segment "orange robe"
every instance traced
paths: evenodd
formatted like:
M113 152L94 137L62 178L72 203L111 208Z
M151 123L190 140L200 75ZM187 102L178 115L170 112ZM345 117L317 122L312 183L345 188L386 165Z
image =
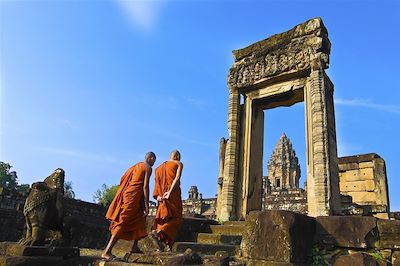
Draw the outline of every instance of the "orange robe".
M153 228L160 231L160 237L162 241L169 245L172 244L182 223L182 205L180 184L178 182L170 194L169 199L159 202ZM155 174L155 186L153 196L157 200L157 196L161 196L170 189L178 169L178 163L170 161L166 161L157 168Z
M144 162L140 162L129 168L123 176L122 176L120 184L116 194L106 213L106 218L111 221L109 229L111 233L119 238L127 240L138 240L147 236L146 225L146 218L144 215L144 210L145 202L143 189L146 167Z

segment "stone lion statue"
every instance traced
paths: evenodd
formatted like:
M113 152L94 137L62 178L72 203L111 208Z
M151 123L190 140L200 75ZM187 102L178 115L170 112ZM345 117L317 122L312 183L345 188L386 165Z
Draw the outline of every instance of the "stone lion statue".
M64 169L58 168L42 182L36 182L32 184L31 190L25 202L23 213L26 221L26 233L24 238L19 241L20 245L41 246L45 245L45 241L48 230L63 232L63 217L64 215L63 208L64 181L65 175Z

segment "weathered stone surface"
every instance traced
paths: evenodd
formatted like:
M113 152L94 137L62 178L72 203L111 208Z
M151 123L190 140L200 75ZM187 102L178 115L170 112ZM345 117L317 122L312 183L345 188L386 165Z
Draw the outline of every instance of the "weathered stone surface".
M299 162L294 149L293 150L292 144L289 138L283 133L280 138L274 149L270 158L268 161L268 175L267 177L269 181L270 187L266 189L265 193L269 194L268 192L272 190L278 190L295 188L299 188L300 168Z
M307 199L307 192L300 188L292 189L280 191L275 191L268 195L263 198L263 206L264 210L284 210L296 212L303 214L307 214L308 210Z
M377 224L380 238L379 237L379 241L377 244L379 248L388 248L393 249L400 250L400 221L394 220L378 220Z
M172 250L175 252L182 252L186 250L186 249L190 249L194 251L203 255L212 255L219 251L226 251L230 256L234 256L238 250L237 246L230 245L216 244L202 244L194 242L175 242Z
M315 56L319 53L323 54L326 69L329 62L330 44L328 37L327 31L320 18L315 18L298 25L291 30L283 33L272 36L262 41L257 42L243 49L233 51L235 62L229 73L228 80L230 87L246 87L264 78L275 76L285 73L290 73L300 71L311 67L311 62Z
M274 210L270 211L258 211L250 212L246 220L246 229L244 232L241 247L243 257L251 259L290 263L294 262L305 263L309 260L308 255L312 247L315 227L315 219L311 217L288 211L283 211Z
M87 256L65 259L61 257L55 257L47 256L43 257L39 256L38 257L24 256L0 256L0 265L3 266L56 266L54 265L61 266L72 266L95 265L99 265L99 262L104 264L104 261L99 260L97 257L93 257Z
M372 217L342 216L329 216L327 217L317 217L316 222L316 234L315 241L320 244L351 248L362 248L373 247L374 243L377 239L376 224L376 218Z
M378 264L376 260L371 256L367 254L363 253L354 253L356 254L344 255L343 255L337 258L333 265L336 266L345 266L354 265L373 266L377 266Z
M240 245L242 237L243 236L233 235L214 234L204 233L199 233L198 236L197 241L198 243L211 244L223 244L236 245Z
M248 260L245 265L248 266L299 266L304 264L299 264L284 262L277 262L261 260Z
M47 247L25 246L15 245L11 245L7 247L6 254L10 256L50 256L66 258L78 257L80 256L80 252L78 248L64 247Z
M388 217L387 213L389 208L388 186L387 181L385 162L378 154L374 153L343 157L339 158L339 169L340 189L342 194L345 195L351 196L354 203L364 206L370 207L371 211L375 216L384 218Z
M203 265L210 266L229 266L229 263L230 257L228 253L224 251L217 251L214 256L205 256L203 260Z
M391 262L393 266L400 266L400 251L394 251L392 254L392 260Z
M127 254L124 258L126 262L133 263L138 263L158 265L164 265L168 266L179 265L198 265L202 263L201 257L196 253L189 249L187 249L184 253L180 254L168 253L159 253L137 254Z
M60 265L62 262L62 258L56 257L37 257L17 256L19 257L13 256L0 256L0 265L3 266L49 266Z
M211 231L210 227L214 225L219 224L214 220L213 220L202 218L194 218L184 217L183 222L176 238L175 241L186 241L184 242L196 241L197 237L197 233L201 232L206 233L211 232Z
M243 225L211 225L210 228L212 233L215 234L219 234L224 235L222 234L229 235L242 235L242 233L245 228Z
M45 178L44 182L36 182L32 184L31 189L25 203L23 211L25 217L26 223L25 225L26 229L25 237L18 242L22 245L43 246L45 243L46 234L48 230L59 231L60 235L66 232L66 227L63 228L64 208L64 183L65 173L63 169L58 168L49 176ZM70 239L64 238L63 241L53 238L52 240L57 240L60 244L68 246L70 243Z

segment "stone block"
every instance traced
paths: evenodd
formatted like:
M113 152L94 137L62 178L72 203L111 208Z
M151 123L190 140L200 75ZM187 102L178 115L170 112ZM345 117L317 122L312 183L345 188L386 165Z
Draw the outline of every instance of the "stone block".
M65 259L69 258L78 257L80 256L80 252L79 248L65 247L45 247L27 246L23 246L15 244L16 245L11 245L7 247L6 254L10 256L44 256L61 257Z
M391 249L400 250L400 221L394 220L378 220L377 225L379 233L379 241L377 244L379 248L387 248Z
M63 259L59 257L43 257L15 256L0 256L0 265L5 266L47 266L62 265L63 261Z
M333 266L345 266L354 265L373 266L377 266L378 264L376 260L370 255L365 253L356 253L348 255L343 255L337 258L334 263Z
M206 244L223 244L236 245L240 245L242 237L243 236L231 235L212 234L208 233L199 233L197 238L197 242L199 243Z
M173 246L172 251L177 252L183 252L188 249L190 249L194 251L203 255L212 255L219 251L223 251L227 252L230 256L234 256L238 251L238 246L229 245L217 244L202 244L194 242L175 242Z
M391 262L393 266L400 266L400 251L394 251L392 254L392 260Z
M217 251L214 256L205 256L203 260L203 265L210 266L229 266L230 257L228 253L224 251Z
M325 216L316 218L316 234L315 239L316 243L324 245L344 247L347 248L364 248L373 247L377 238L376 225L377 223L376 218L372 217L340 216Z
M200 256L196 253L189 249L187 249L184 253L180 254L168 253L162 252L164 253L155 252L157 253L137 254L127 254L124 258L125 261L129 263L147 264L172 266L175 265L197 265L201 264L202 260ZM124 264L127 265L132 265L130 264Z
M258 260L248 260L245 265L248 266L299 266L299 264L290 263L288 262L276 262L272 261ZM300 265L304 265L302 264L300 264Z
M362 168L364 169L353 170L349 170L340 174L340 181L345 181L349 182L354 181L373 180L374 178L373 168Z
M342 172L348 171L351 170L358 170L359 168L359 167L358 163L339 163L338 168L339 166L339 171Z
M375 183L374 180L365 180L363 181L354 181L344 182L340 182L340 190L341 192L348 191L348 192L353 191L374 191L375 187Z
M315 218L292 212L277 210L272 210L268 211L254 211L249 214L246 219L246 227L243 232L243 236L241 244L242 256L249 259L272 261L284 263L298 262L301 263L307 263L309 259L308 254L310 253L313 243L313 238L315 231Z
M359 164L359 168L373 168L374 166L374 162L372 161L368 161L370 162L360 162Z
M352 196L354 202L361 205L366 204L375 204L377 200L377 193L373 192L369 192L365 191L366 192L358 191L352 191L354 192L349 192L346 194Z

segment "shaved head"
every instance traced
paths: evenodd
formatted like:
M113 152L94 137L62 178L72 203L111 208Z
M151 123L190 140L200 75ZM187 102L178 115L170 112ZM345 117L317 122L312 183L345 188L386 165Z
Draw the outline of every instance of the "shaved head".
M152 157L156 158L156 156L154 152L147 152L145 156L145 158L146 160Z
M170 157L172 160L176 160L180 161L181 157L181 155L179 151L177 150L173 150L170 155Z
M145 156L145 160L149 165L153 166L156 160L156 156L154 152L147 152Z

